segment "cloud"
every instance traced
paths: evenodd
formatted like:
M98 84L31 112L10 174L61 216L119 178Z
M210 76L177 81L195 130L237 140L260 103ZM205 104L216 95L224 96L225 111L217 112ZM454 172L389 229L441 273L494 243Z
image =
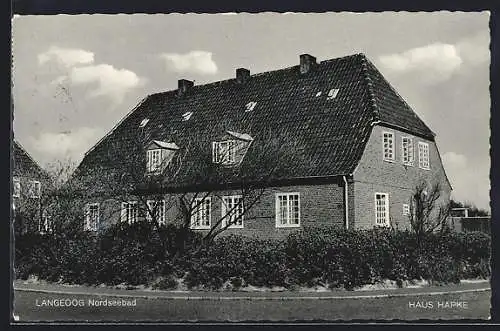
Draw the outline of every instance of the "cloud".
M439 43L435 43L426 46L414 48L397 54L384 55L379 57L379 62L387 69L392 72L399 73L415 73L419 74L419 78L431 83L447 80L453 73L459 69L463 61L454 45Z
M203 51L191 51L185 54L171 53L164 53L159 56L166 61L167 70L172 70L176 72L185 73L192 73L206 75L212 75L217 73L218 69L216 63L213 61L211 52Z
M383 55L378 58L379 63L390 73L403 75L406 74L413 74L415 78L424 83L434 84L448 80L454 74L465 67L474 67L488 61L490 57L489 46L489 34L486 30L480 33L463 39L454 44L440 43L435 43L410 49L400 53Z
M88 97L108 96L117 104L121 103L126 93L132 89L142 86L146 83L146 79L140 77L135 73L126 69L118 69L109 64L94 64L94 53L80 49L71 49L52 46L49 50L38 55L39 64L42 65L50 61L55 61L64 66L64 74L56 78L49 84L48 88L59 87L63 87L67 90L69 85L81 85L94 84L98 87L90 91Z
M97 88L91 91L89 97L108 96L118 103L120 103L123 99L125 94L132 89L145 85L145 79L140 77L135 73L126 69L117 69L108 64L101 64L97 65L78 67L72 68L67 78L71 84L78 85L90 84L97 83ZM60 77L53 82L59 83L64 82L64 77Z
M32 137L30 143L34 149L48 157L61 158L69 158L75 161L79 161L87 150L96 143L103 133L103 131L99 129L88 127L83 127L65 132L46 132L42 133L37 137Z
M484 31L472 37L463 39L456 44L456 47L460 55L464 61L473 65L479 65L483 63L488 62L490 58L490 49L489 51L490 37L488 31Z
M38 54L38 61L39 65L43 65L51 61L55 61L60 64L68 68L81 64L90 64L94 62L94 53L80 49L61 48L56 46L52 46L45 52Z

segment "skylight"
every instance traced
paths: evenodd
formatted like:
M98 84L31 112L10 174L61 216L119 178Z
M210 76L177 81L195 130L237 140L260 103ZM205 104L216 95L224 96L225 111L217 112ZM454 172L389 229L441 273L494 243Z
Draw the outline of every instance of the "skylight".
M183 114L182 117L183 119L181 120L185 121L189 120L193 114L193 112L187 112Z
M254 109L257 103L258 102L250 102L245 105L246 111L246 112L251 111Z
M331 89L328 94L327 99L327 100L331 100L335 98L336 98L337 95L339 91L339 89Z
M146 126L149 121L149 118L144 118L141 122L139 126L141 128Z

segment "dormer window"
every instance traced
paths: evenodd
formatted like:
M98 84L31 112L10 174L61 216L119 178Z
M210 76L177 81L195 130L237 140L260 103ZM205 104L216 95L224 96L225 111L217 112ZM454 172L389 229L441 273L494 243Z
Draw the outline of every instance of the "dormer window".
M214 163L226 164L231 164L235 163L236 147L237 145L235 140L225 140L227 141L213 142L212 157Z
M151 173L155 173L160 172L169 164L173 157L175 153L179 148L175 143L169 143L157 140L153 140L149 145L146 152L146 168L147 172Z
M182 115L182 120L184 121L188 121L191 117L193 114L193 112L187 112Z
M161 149L153 149L147 151L147 167L149 172L155 172L159 170L160 169L161 161Z
M144 118L139 125L139 128L143 128L144 127L148 124L149 120L149 118Z
M257 102L250 102L246 104L245 107L246 109L245 110L246 112L254 110L254 109L257 104Z
M212 142L212 162L225 165L230 165L240 163L245 155L253 139L249 134L230 131L226 131L226 133L220 141L216 141Z
M339 89L335 88L329 91L327 96L327 100L330 100L335 99L339 91Z

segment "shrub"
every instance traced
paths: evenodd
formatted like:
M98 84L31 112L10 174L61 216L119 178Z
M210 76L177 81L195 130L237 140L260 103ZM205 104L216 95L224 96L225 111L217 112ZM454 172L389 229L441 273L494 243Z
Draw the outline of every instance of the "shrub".
M427 234L418 245L415 235L411 232L384 228L368 230L347 230L335 228L311 228L293 233L283 240L265 240L232 235L220 237L209 246L200 248L201 238L199 234L170 226L157 230L147 223L136 223L131 225L120 223L110 228L102 235L80 233L67 237L58 235L44 236L33 234L17 235L16 240L16 277L25 279L30 275L36 275L41 279L79 284L101 284L115 285L123 283L130 285L149 284L160 278L155 287L169 290L177 285L176 279L181 278L188 287L216 290L224 286L236 289L246 285L272 287L277 286L293 289L299 286L325 286L348 289L389 279L401 284L406 280L422 279L437 283L457 282L465 278L489 277L490 236L482 233L456 233L450 232ZM180 248L179 242L186 244Z
M177 288L178 287L178 283L177 281L173 275L170 275L165 277L161 277L158 281L154 282L152 286L153 289L168 290L172 290Z

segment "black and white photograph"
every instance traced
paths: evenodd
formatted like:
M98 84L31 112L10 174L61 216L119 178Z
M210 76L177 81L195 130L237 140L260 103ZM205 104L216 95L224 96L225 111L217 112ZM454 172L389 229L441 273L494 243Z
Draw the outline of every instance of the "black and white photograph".
M386 12L258 13L14 15L12 19L12 65L11 218L13 296L11 323L79 322L244 323L264 323L477 320L491 320L490 85L490 12Z

